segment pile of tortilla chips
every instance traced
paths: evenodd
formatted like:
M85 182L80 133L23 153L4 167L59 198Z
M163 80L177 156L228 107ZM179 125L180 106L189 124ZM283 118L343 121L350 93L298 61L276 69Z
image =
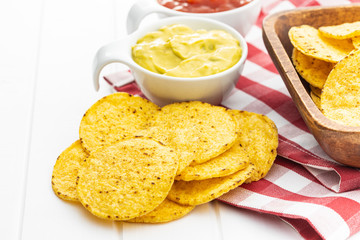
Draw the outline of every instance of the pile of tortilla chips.
M289 38L294 47L292 55L292 60L295 67L300 76L310 84L310 95L316 105L326 117L344 125L353 126L360 126L360 25L360 21L356 22L346 23L340 25L328 26L323 26L318 29L311 26L305 25L293 27L289 30Z
M197 205L208 202L243 184L261 179L268 173L276 157L278 144L278 135L276 126L268 117L259 114L220 107L197 101L174 103L161 108L146 99L125 93L115 93L101 99L88 109L81 120L78 139L60 154L53 169L52 188L58 197L65 200L79 201L89 211L96 216L105 219L132 222L157 223L166 222L180 218L187 214Z

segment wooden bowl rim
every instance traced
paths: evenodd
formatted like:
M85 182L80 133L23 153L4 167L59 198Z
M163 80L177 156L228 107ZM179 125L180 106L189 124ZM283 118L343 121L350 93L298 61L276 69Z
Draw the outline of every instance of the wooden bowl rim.
M360 127L350 126L343 125L332 120L324 116L321 112L316 106L313 101L310 97L299 77L299 76L294 67L292 62L278 36L275 30L275 25L278 19L283 16L289 15L300 14L306 12L312 12L336 9L339 11L345 11L350 8L360 8L360 4L353 4L349 5L345 5L326 7L317 6L313 7L307 7L299 8L292 10L286 10L282 11L266 16L263 21L263 25L262 25L264 37L268 37L267 38L272 49L276 55L282 54L289 57L285 59L278 58L279 63L283 69L288 79L284 79L282 76L283 81L289 81L293 85L294 89L297 93L299 99L303 101L304 108L314 121L314 123L323 129L340 132L347 133L360 133Z

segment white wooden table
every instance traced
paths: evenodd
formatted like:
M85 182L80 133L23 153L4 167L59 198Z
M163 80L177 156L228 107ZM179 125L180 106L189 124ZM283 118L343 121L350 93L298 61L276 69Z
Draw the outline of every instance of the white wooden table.
M95 92L91 78L91 67L94 54L99 47L106 43L125 36L125 19L133 0L31 0L2 0L0 4L0 85L0 206L1 212L0 239L7 240L19 239L23 240L84 239L88 240L99 239L115 240L150 239L158 240L169 239L301 239L300 235L288 225L276 217L232 207L216 201L198 207L186 217L172 223L151 225L122 223L100 220L88 213L80 204L63 201L56 197L51 188L51 179L52 169L59 154L78 138L78 127L84 111L101 97L112 92L111 88L103 81L100 92ZM114 71L122 66L110 66L103 73Z

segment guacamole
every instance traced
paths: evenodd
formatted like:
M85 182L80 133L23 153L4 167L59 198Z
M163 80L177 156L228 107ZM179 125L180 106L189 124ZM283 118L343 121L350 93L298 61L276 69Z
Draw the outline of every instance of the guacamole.
M153 72L169 76L189 78L207 76L221 72L231 67L237 63L241 56L241 49L238 40L228 33L221 30L213 30L209 31L203 30L194 30L184 25L176 24L174 25L164 26L157 31L149 33L137 41L137 44L132 47L132 57L135 62L141 66Z

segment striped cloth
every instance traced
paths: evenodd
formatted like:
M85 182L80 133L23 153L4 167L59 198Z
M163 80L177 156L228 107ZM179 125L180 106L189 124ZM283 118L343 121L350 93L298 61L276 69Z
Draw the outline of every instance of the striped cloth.
M283 82L265 49L262 38L261 26L263 18L267 15L274 12L298 7L343 4L360 3L360 0L345 1L341 0L293 0L289 1L273 0L263 0L263 6L262 11L256 24L246 36L249 52L246 65L242 75L231 95L221 105L234 109L239 109L267 115L276 123L279 133L279 141L278 156L272 168L266 177L259 181L243 185L222 196L219 200L235 206L278 216L291 225L306 239L345 239L360 231L360 173L359 169L344 166L337 163L326 155L307 128L292 100ZM113 86L115 90L138 95L142 95L129 72L123 71L106 76L105 80Z

